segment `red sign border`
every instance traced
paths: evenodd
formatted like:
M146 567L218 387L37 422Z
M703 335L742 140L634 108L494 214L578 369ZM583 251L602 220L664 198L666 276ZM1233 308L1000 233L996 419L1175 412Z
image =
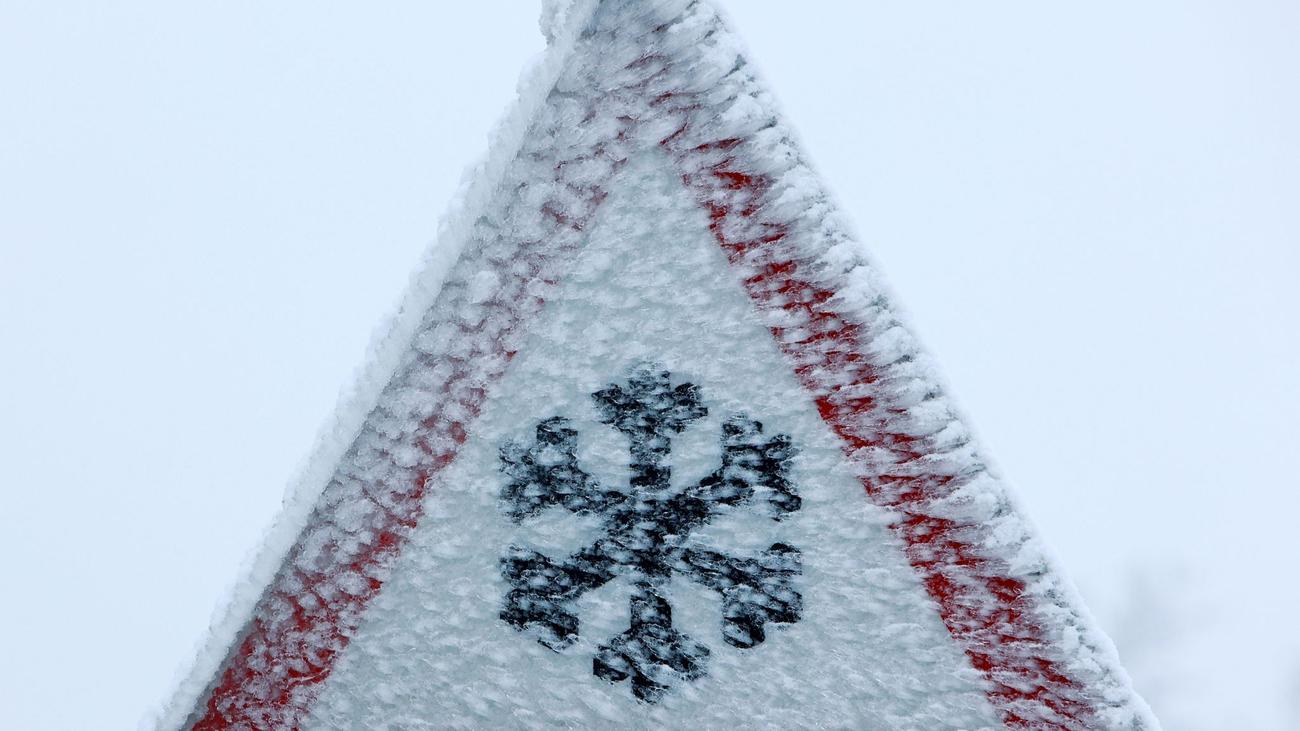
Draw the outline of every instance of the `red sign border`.
M867 452L896 469L863 473L861 480L868 499L899 514L892 527L953 638L988 682L987 696L1009 728L1087 729L1096 726L1096 710L1043 629L1040 601L986 545L988 526L957 521L938 508L964 483L960 476L927 465L928 439L897 428L904 410L881 397L892 368L869 349L871 325L838 294L854 274L835 276L801 256L796 222L779 215L780 176L766 174L764 127L744 135L710 135L718 111L704 92L656 91L655 83L678 59L663 51L646 53L627 68L645 69L641 83L619 91L642 95L659 118L619 119L607 139L593 141L582 153L556 163L550 184L559 195L542 201L538 210L553 228L551 238L517 242L499 294L489 300L497 333L466 332L477 344L455 356L419 356L409 367L450 367L435 412L424 418L414 442L424 455L409 484L365 492L382 517L369 542L320 572L297 570L294 559L305 551L300 537L193 718L193 729L278 726L297 728L421 516L421 505L442 468L454 460L471 423L512 356L509 333L519 332L544 304L531 285L556 283L556 263L575 250L605 196L605 181L581 181L573 171L584 162L607 160L656 124L675 123L657 144L675 164L687 193L708 213L711 230L759 313L786 324L769 328L827 425L841 438L846 458L858 463ZM326 583L340 571L360 578L353 591L341 592ZM304 534L330 521L328 505L318 505Z

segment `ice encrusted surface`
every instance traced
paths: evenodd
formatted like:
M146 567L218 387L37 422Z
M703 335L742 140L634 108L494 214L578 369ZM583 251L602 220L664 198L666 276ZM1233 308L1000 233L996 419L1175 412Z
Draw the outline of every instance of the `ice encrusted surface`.
M655 726L690 719L705 727L826 725L892 728L981 728L1013 717L1039 728L1153 728L1154 721L1130 688L1111 651L984 463L923 354L897 318L866 254L849 236L730 35L708 4L689 0L607 0L548 6L553 47L461 216L452 219L339 435L324 447L229 619L179 700L168 726L203 717L210 684L251 615L261 623L242 640L256 660L243 669L251 681L222 696L205 712L265 726L531 726L564 721L583 726ZM721 642L717 596L678 582L670 587L675 622L710 648L708 670L649 707L591 673L592 646L628 627L627 587L616 580L577 601L582 625L576 644L556 653L498 617L507 588L498 564L507 547L520 541L557 558L598 537L592 522L554 512L517 526L499 508L502 476L495 451L549 417L564 416L577 425L582 463L606 484L626 484L627 450L591 414L590 394L615 382L638 362L655 362L697 385L715 404L707 420L674 441L675 470L698 480L716 466L721 414L740 411L791 435L801 450L792 470L807 505L782 523L721 521L698 531L722 550L758 549L783 540L803 552L802 619L776 628L758 647L738 649ZM1036 637L994 642L997 628L964 627L961 611L946 630L914 565L929 565L888 528L899 516L864 499L862 479L913 480L919 469L952 487L920 506L982 560L991 557L1025 589L1016 610L1031 616ZM771 264L741 245L724 255L710 240L779 241L810 287L827 288L879 372L868 394L880 407L851 426L906 438L920 457L902 463L899 449L872 445L847 454L809 397L809 387L833 389L842 398L863 385L796 359L803 381L792 376L789 343L815 340L819 326L790 309L750 307L758 299L800 295L763 292L752 280ZM967 657L972 649L1040 660L1070 675L1063 702L1088 706L1060 715L1025 687L995 710L997 695ZM334 672L281 695L278 683L314 673L322 659ZM677 180L700 180L708 172L724 190L691 194ZM755 209L740 219L717 207L719 199ZM330 631L298 629L301 617L332 622ZM402 542L400 559L374 548ZM1035 678L995 677L1006 688Z
M532 324L508 370L428 506L428 512L314 707L308 728L356 728L388 724L464 728L517 727L750 728L832 727L966 729L997 727L979 678L949 638L887 525L891 514L867 502L837 443L746 300L744 290L708 231L705 213L683 197L664 154L654 149L631 162L617 178L581 252ZM673 483L695 485L719 464L719 431L732 413L757 418L771 433L788 433L799 451L789 478L803 497L803 507L777 523L755 510L739 509L699 530L693 538L717 552L751 556L780 541L802 551L803 573L795 583L803 599L803 617L795 623L770 627L765 643L748 650L726 644L719 597L678 574L666 591L676 627L709 649L704 677L676 683L655 705L640 702L626 686L595 677L592 665L602 643L626 630L632 579L627 573L575 603L581 623L575 643L556 651L546 632L520 632L498 616L510 589L497 566L513 544L559 558L603 537L600 524L556 509L516 525L503 510L500 447L529 439L539 421L565 416L578 436L578 463L607 486L628 484L628 442L603 423L593 396L645 361L660 364L678 382L696 385L709 413L672 440Z
M528 132L575 49L580 36L599 0L572 0L566 24L551 23L554 35L543 57L520 76L517 102L505 112L493 132L489 153L464 175L467 183L439 222L437 239L424 253L393 313L376 328L366 361L358 367L355 382L346 386L332 417L321 428L314 447L300 471L286 487L283 508L247 568L246 579L233 589L224 606L216 608L213 624L191 668L155 720L157 729L189 727L236 644L256 615L257 607L312 518L322 495L366 427L365 423L409 355L412 340L426 321L426 314L438 297L453 265L473 237L473 228L480 215L498 201L502 189L512 186L507 180Z

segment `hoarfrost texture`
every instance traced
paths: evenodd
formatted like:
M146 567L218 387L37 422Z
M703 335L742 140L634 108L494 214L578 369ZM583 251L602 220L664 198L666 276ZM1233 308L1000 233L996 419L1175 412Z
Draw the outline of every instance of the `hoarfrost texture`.
M1114 655L978 450L865 253L843 224L733 38L708 3L689 0L547 3L541 23L553 44L461 212L446 226L339 438L325 447L257 570L265 592L243 596L174 708L172 719L215 728L230 718L260 726L357 727L437 723L466 728L493 724L657 727L689 721L704 728L862 725L886 728L990 728L1014 720L1063 728L1155 729ZM721 458L716 436L730 427L757 440L759 421L800 447L786 456L802 508L770 524L682 519L728 552L762 536L743 559L700 547L637 561L625 553L642 535L657 546L672 532L662 523L626 530L617 510L601 514L617 548L580 552L605 540L581 519L543 522L530 547L504 549L516 540L499 504L503 481L496 450L548 422L538 438L567 440L563 424L578 424L570 475L589 470L599 484L651 482L667 490L662 433L629 462L594 426L603 420L625 431L610 384L640 363L657 363L713 397L674 427L673 468L704 489ZM580 518L599 502L585 479L577 493L540 494L528 483L507 512L530 516L529 499L565 503ZM612 565L641 565L629 596L577 592L612 580ZM670 564L724 597L723 624L705 598L671 582ZM670 592L689 635L715 641L698 645L665 620ZM796 494L768 475L773 505L794 506ZM526 453L507 447L505 477L516 476ZM515 631L540 625L551 641L528 642ZM862 359L830 348L847 338L862 346ZM583 559L561 571L551 558L577 550ZM693 503L677 516L715 510L688 489ZM940 616L938 596L961 596ZM789 544L766 537L777 523ZM674 683L647 663L676 670ZM797 267L797 287L778 278ZM729 500L707 488L714 506Z

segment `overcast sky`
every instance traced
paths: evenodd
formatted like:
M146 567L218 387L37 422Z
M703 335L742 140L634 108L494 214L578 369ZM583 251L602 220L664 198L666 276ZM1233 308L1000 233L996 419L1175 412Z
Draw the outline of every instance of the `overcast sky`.
M1297 488L1300 221L1300 5L1290 0L915 1L906 3L732 0L729 11L819 169L881 264L987 448L1121 650L1168 728L1296 728L1300 693L1300 640L1295 633ZM285 486L365 354L371 333L395 302L468 165L486 151L491 126L511 101L519 71L542 49L535 2L382 3L0 0L0 550L5 557L0 715L10 729L132 728L168 695L277 508Z

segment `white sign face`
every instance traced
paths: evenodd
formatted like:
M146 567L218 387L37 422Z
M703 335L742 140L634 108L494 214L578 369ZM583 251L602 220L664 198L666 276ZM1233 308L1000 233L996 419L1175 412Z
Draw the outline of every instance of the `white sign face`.
M455 728L548 727L563 723L584 728L865 727L983 728L998 725L976 672L948 634L888 525L891 515L868 502L839 445L763 325L709 231L705 213L686 199L662 152L638 156L619 175L582 251L530 329L463 446L425 499L425 517L321 692L308 728L444 727Z
M499 150L408 301L361 409L341 418L339 448L316 459L311 493L288 509L250 583L174 706L173 724L201 731L234 728L612 728L1149 729L1156 725L1116 660L982 458L919 347L901 323L864 250L852 240L719 16L700 0L583 0L563 7L551 48Z

